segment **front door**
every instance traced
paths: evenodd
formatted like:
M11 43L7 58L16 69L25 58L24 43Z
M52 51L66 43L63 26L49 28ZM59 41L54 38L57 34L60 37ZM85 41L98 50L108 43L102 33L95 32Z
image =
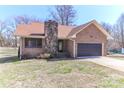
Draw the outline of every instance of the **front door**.
M63 40L58 40L58 50L59 52L63 52Z

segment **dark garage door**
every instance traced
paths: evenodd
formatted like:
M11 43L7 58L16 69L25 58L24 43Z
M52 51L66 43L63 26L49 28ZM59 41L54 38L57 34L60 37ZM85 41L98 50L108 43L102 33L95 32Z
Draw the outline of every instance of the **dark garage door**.
M77 55L78 57L85 56L101 56L102 54L102 44L96 44L82 43L78 43L77 50Z

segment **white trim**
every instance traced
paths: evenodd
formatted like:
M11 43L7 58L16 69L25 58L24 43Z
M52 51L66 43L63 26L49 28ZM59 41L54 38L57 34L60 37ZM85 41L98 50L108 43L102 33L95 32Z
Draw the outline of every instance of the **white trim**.
M43 36L23 36L15 35L19 37L30 38L46 38Z
M105 51L104 48L105 50L104 43L101 43L102 45L102 56L104 56L105 52Z
M107 39L113 39L111 35L109 35L109 34L99 23L95 22L94 23L94 24L103 34L107 36Z
M76 52L75 48L76 50L75 46L76 48L75 39L73 42L74 46L73 44L73 55L74 59L76 56Z
M23 44L23 39L24 38L20 37L20 57L19 57L21 61L22 57L21 59L22 54L22 50Z

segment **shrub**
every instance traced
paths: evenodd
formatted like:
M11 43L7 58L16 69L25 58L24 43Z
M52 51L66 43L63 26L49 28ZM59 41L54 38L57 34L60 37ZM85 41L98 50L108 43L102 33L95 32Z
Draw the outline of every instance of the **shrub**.
M112 52L110 53L121 53L121 49L112 49L108 51Z
M43 53L38 56L37 57L39 60L41 58L46 59L50 58L51 55L48 53Z

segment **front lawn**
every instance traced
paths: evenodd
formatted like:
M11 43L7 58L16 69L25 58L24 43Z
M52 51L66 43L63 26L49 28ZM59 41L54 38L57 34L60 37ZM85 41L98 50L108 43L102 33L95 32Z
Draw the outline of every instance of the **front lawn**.
M18 51L17 48L12 48L4 47L0 47L0 59L2 57L6 57L17 56Z
M15 61L12 63L8 63L0 64L0 70L1 68L0 75L0 87L124 87L124 75L121 73L108 68L97 65L93 63L88 62L84 62L72 61L73 60L67 61L51 61L47 62L46 60L39 60L33 59L31 60L19 61Z
M68 60L52 61L48 61L40 59L41 60L36 59L24 60L20 61L16 58L18 57L16 57L6 60L0 60L0 87L48 87L46 88L53 87L95 87L124 87L124 75L122 72L116 71L112 69L101 66L90 62L74 60Z

